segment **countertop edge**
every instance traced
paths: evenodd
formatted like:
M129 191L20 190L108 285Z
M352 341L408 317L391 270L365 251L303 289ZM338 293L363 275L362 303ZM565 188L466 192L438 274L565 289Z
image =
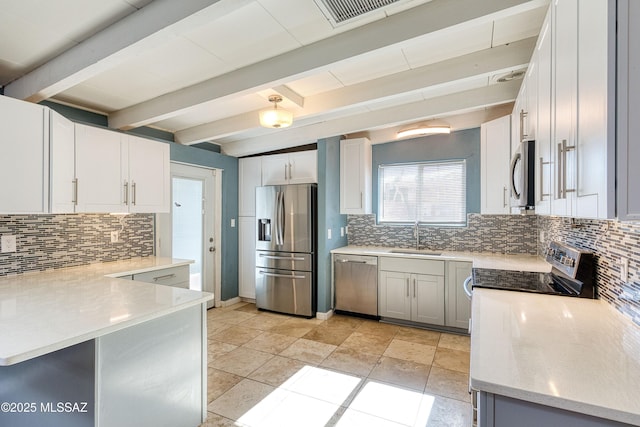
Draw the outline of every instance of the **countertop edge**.
M184 266L189 265L194 263L194 260L179 259L156 257L156 259L161 260L165 259L167 260L166 264L158 264L153 266L137 268L129 270L119 271L103 275L106 277L118 278L122 276L132 275L166 269L169 268ZM113 263L120 262L122 261L116 261Z
M0 366L9 366L51 353L71 346L115 332L152 320L195 306L203 304L212 299L214 294L203 292L204 295L200 298L167 308L157 312L151 313L117 323L104 328L99 329L51 344L8 358L0 358Z

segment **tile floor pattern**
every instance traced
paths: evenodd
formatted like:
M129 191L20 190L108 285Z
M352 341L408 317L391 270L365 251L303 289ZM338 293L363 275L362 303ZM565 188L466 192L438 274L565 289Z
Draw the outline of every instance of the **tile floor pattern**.
M393 325L347 316L336 315L327 320L305 319L259 311L254 304L240 303L230 307L210 309L208 314L208 418L203 427L243 426L254 427L311 427L396 426L445 427L470 426L470 398L468 392L469 352L469 337Z

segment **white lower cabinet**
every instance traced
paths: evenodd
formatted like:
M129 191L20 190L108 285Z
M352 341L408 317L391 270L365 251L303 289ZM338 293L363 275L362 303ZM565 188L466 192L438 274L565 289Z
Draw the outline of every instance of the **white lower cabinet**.
M446 276L447 281L446 300L446 325L452 327L468 329L469 324L469 320L471 316L471 302L464 291L463 286L464 280L471 275L472 269L472 262L449 261Z
M383 317L445 326L444 302L445 298L444 270L444 261L424 260L416 260L404 258L380 257L378 262L379 272L378 294L379 306L379 315Z
M255 299L256 271L255 267L256 245L256 236L257 226L255 217L239 217L238 222L238 231L239 255L238 259L239 285L239 296L242 298Z
M190 269L188 265L167 268L146 272L134 274L131 280L161 285L177 287L189 289L190 285Z
M471 307L462 285L465 278L471 274L472 263L460 261L444 261L429 259L422 259L395 257L379 257L378 262L379 273L378 292L379 316L383 318L400 320L459 329L468 329Z

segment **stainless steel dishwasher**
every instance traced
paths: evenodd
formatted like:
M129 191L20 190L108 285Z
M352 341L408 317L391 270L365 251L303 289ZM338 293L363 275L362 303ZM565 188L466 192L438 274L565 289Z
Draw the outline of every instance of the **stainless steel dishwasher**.
M370 316L378 317L377 261L377 257L373 256L334 254L334 269L335 307L336 311L360 314Z

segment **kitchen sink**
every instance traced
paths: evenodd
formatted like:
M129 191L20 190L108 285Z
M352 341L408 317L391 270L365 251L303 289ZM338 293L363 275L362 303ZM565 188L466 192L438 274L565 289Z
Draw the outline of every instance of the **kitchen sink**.
M404 254L424 255L427 256L440 256L443 254L442 253L423 251L425 250L407 249L393 249L389 251L389 253Z

